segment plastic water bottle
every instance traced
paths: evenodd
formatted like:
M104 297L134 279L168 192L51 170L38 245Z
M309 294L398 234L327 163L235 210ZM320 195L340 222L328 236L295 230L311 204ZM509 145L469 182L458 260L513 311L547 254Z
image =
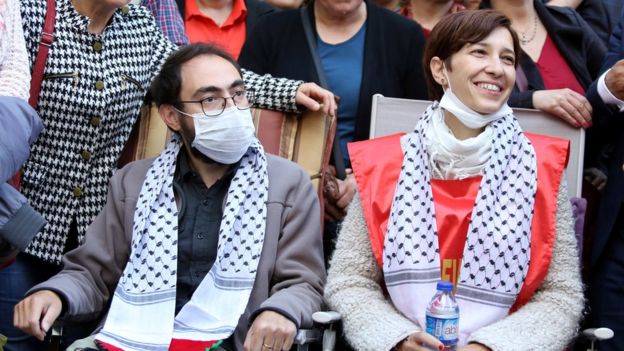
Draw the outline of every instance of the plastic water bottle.
M457 347L459 336L458 324L459 322L459 308L457 303L453 294L453 283L444 281L437 282L437 291L428 305L426 311L426 332L432 335L441 341L445 346L445 351L455 351Z

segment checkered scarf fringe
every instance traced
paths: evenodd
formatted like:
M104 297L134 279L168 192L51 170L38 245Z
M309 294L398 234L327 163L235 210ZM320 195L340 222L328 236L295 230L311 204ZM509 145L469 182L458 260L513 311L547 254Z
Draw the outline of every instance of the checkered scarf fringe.
M472 214L466 239L456 294L462 315L460 319L460 336L505 315L514 302L522 286L528 270L530 255L531 226L537 182L537 164L534 150L513 115L508 115L489 124L493 131L492 154L483 171L483 176ZM439 106L435 103L426 110L416 126L415 131L403 137L404 159L392 206L383 252L385 281L394 304L407 317L424 325L426 305L434 294L436 282L441 279L438 235L425 140L428 127L434 113L439 113ZM471 315L480 316L472 321ZM471 314L472 308L480 309Z

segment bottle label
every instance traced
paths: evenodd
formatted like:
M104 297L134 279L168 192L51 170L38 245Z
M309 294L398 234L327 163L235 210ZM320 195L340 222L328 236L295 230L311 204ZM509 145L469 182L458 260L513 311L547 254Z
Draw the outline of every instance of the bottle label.
M458 327L459 319L458 317L444 318L427 315L426 318L426 332L432 335L438 339L446 346L452 346L456 345L458 341L459 331Z

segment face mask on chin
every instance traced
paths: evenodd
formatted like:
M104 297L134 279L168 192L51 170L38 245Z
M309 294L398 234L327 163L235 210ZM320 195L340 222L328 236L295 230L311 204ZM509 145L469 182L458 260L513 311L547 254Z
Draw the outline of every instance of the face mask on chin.
M224 110L222 114L212 117L207 117L202 113L188 114L178 110L178 112L193 118L195 132L195 136L191 146L193 151L197 151L205 157L205 160L227 165L233 164L239 161L247 151L255 139L255 130L251 115L250 110L239 110L235 105Z
M491 114L482 114L473 110L467 106L453 93L450 80L445 66L443 67L444 73L449 85L448 89L446 89L442 98L439 104L441 108L451 113L463 124L467 127L473 129L480 129L492 122L512 113L513 112L506 102L501 107L499 110Z

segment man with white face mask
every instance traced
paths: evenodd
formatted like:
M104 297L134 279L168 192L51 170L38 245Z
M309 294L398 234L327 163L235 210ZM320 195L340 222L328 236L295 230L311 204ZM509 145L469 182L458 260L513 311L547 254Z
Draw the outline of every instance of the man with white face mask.
M266 154L256 138L249 108L253 101L253 92L246 91L237 64L227 54L206 44L194 44L181 49L167 60L151 87L152 96L164 121L175 135L158 158L130 163L112 178L106 207L89 228L86 243L64 256L64 271L30 290L28 297L15 307L15 326L41 339L57 317L87 319L108 313L93 337L99 347L109 350L137 350L154 349L191 351L208 349L269 351L290 350L297 328L312 326L311 314L320 308L323 285L325 280L319 218L320 212L317 197L305 171L289 161ZM109 311L104 310L111 299Z

